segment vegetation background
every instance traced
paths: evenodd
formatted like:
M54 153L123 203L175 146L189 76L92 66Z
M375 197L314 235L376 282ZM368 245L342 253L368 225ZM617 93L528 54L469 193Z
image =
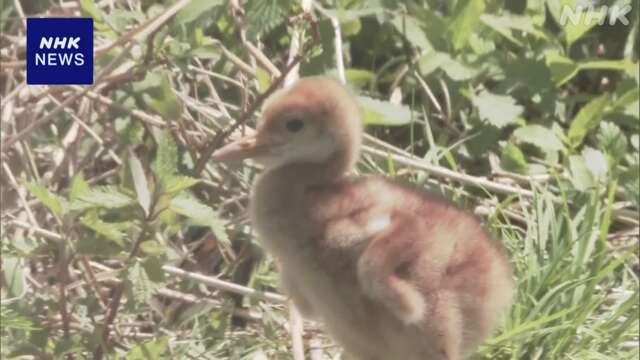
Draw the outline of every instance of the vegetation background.
M2 359L115 358L150 359L301 359L300 344L309 359L339 359L340 351L314 323L305 323L303 333L297 315L290 312L279 294L275 264L256 241L246 217L247 193L257 169L249 164L225 166L206 161L212 150L252 127L266 96L296 75L330 74L345 78L361 101L368 133L358 172L400 178L440 193L481 216L489 228L509 248L517 279L517 300L499 332L480 349L473 359L637 359L639 315L638 269L639 180L638 3L629 0L595 1L590 9L573 0L416 0L399 2L383 0L300 1L294 0L167 0L1 0L0 56L2 201L1 354ZM95 83L90 86L25 86L25 20L27 16L92 16L95 23ZM630 7L623 22L602 9ZM562 25L562 9L574 9L579 17Z

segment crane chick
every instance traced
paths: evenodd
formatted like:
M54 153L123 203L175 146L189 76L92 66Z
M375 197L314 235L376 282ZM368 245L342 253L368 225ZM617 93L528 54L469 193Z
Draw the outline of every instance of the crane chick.
M212 157L218 161L251 158L265 166L255 183L251 195L251 219L263 245L280 263L283 286L303 315L319 320L352 357L363 360L459 360L471 352L495 327L499 317L510 305L513 289L511 269L502 247L490 238L477 219L442 199L380 177L353 177L348 174L359 157L362 129L359 109L351 94L336 81L326 77L312 77L302 79L271 97L266 104L255 134L236 141L218 150Z

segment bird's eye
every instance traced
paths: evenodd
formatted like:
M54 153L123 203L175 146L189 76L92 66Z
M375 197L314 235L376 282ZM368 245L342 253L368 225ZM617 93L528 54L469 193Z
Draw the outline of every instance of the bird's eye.
M304 127L304 123L302 120L298 119L292 119L286 122L286 127L289 132L295 133L300 131Z

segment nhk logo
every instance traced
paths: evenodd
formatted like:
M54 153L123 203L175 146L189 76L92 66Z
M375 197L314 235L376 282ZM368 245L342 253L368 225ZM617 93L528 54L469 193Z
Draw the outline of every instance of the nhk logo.
M27 84L93 84L93 19L89 18L27 18Z
M53 52L45 53L35 53L36 58L35 61L37 66L41 65L45 66L47 65L51 66L60 65L70 65L73 61L73 65L80 66L84 65L84 54L80 53L57 53ZM46 38L42 37L40 44L39 49L79 49L78 42L80 41L80 37L66 38L52 37Z

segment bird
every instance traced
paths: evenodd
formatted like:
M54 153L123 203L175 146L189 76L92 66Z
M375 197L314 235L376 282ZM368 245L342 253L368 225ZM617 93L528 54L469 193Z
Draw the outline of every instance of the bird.
M351 360L460 360L470 355L495 329L510 307L514 286L511 266L505 248L490 236L478 218L443 198L413 186L380 176L356 176L353 171L359 158L363 131L361 111L352 91L330 76L302 77L265 100L255 132L223 146L212 154L213 161L226 162L250 159L264 167L252 186L249 209L251 221L262 245L278 262L283 289L304 317L319 321Z

